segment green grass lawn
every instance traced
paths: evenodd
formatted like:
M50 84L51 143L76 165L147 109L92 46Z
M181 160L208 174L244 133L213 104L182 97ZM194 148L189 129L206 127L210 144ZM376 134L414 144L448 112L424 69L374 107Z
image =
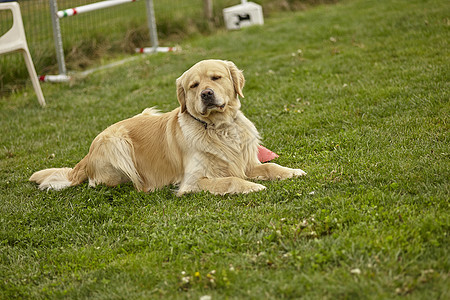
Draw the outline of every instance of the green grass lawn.
M449 5L447 1L400 0L386 1L355 0L295 13L282 13L265 20L266 25L235 32L219 32L213 36L185 41L181 53L145 56L120 67L96 73L68 84L42 86L49 106L41 110L31 88L0 100L1 147L0 152L0 299L22 298L117 299L198 299L205 294L217 299L271 299L294 298L319 299L449 299L449 289L449 114ZM308 171L306 178L264 183L268 189L260 193L219 197L206 193L192 194L177 198L171 186L150 194L137 192L129 183L116 188L79 186L59 192L39 190L27 180L34 171L49 167L74 166L87 152L92 139L108 125L154 106L166 111L177 107L175 79L196 62L206 58L230 59L243 69L247 80L242 110L260 131L264 145L280 155L276 163Z

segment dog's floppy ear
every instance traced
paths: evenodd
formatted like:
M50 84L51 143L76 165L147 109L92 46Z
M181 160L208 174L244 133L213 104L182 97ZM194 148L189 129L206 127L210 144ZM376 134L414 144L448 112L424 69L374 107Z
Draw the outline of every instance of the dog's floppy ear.
M186 104L185 91L182 83L182 79L183 75L176 80L177 92L177 97L181 107L181 113L184 113L186 110Z
M227 64L235 90L236 94L243 98L244 96L242 91L245 83L245 79L242 71L238 69L234 63L230 61L226 61Z

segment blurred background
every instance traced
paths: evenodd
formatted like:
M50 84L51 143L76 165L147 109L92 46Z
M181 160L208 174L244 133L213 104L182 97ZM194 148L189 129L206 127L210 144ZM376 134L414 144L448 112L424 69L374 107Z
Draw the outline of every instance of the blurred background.
M131 54L135 52L135 48L147 47L151 46L148 27L145 0L133 2L60 19L60 24L65 60L68 71L78 71L87 69L104 58L112 59ZM224 8L239 4L240 0L154 0L154 6L159 44L163 46L172 46L188 38L200 35L207 35L219 30L225 30L222 12ZM28 44L38 75L49 74L58 74L58 70L50 10L50 0L19 0ZM0 55L0 95L11 92L22 87L29 77L21 53ZM312 5L337 2L339 0L256 0L252 2L262 5L264 17L269 17L273 13L280 11L305 9ZM57 0L57 5L59 10L76 7L98 2L94 0ZM10 11L0 11L0 36L11 28L13 20Z

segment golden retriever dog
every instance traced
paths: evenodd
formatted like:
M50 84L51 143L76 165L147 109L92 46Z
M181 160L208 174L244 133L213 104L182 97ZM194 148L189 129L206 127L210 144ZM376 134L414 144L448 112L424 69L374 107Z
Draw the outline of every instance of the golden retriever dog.
M142 113L108 127L93 140L88 153L74 168L54 168L38 171L31 176L30 180L39 184L39 189L53 189L57 190L76 185L88 180L91 187L100 184L112 186L131 181L137 190L149 192L174 183L179 186L177 196L190 192L205 191L218 195L255 192L265 189L265 186L248 180L268 180L283 179L301 176L306 174L303 170L283 167L273 163L261 163L258 159L259 134L252 122L248 120L240 110L241 105L239 97L244 97L242 91L245 81L243 74L232 62L219 60L204 60L194 65L176 80L177 95L180 106L169 113L160 113L154 108L145 109Z

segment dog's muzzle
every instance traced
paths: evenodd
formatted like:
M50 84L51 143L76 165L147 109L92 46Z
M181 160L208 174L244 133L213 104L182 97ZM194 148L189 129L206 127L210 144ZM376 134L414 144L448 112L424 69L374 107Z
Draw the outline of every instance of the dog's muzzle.
M203 108L202 115L206 114L208 110L209 111L213 111L211 110L218 111L223 111L225 107L225 103L221 103L222 101L223 100L217 98L214 92L211 88L207 88L201 92L200 96L203 104Z
M220 99L217 99L214 92L211 88L207 88L201 92L201 98L203 103L206 108L216 108L223 109L225 105L226 104L218 103L218 101L221 102Z
M209 107L210 106L215 106L216 104L215 102L216 98L213 90L209 88L207 88L201 92L201 98L204 105Z

